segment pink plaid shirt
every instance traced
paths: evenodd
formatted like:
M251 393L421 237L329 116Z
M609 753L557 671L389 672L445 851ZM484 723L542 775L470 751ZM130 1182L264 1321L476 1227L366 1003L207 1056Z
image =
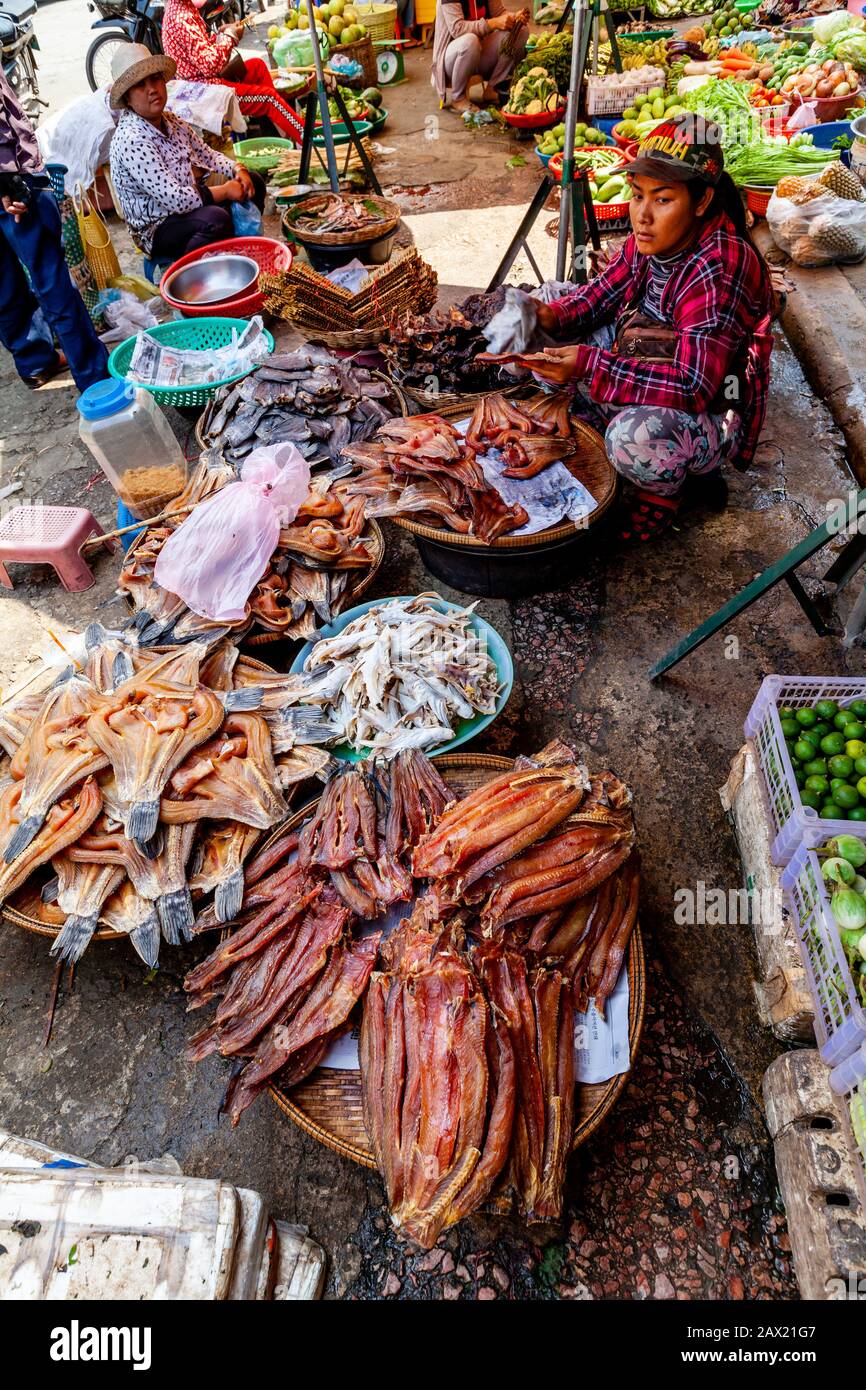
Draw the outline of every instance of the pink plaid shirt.
M576 375L586 383L591 398L598 403L673 407L690 413L736 408L742 419L737 465L745 468L754 456L766 409L773 338L771 330L773 298L768 275L755 248L737 234L729 218L722 213L706 224L694 249L672 273L663 292L661 304L665 320L680 332L676 355L670 362L655 362L581 344ZM640 305L647 277L647 259L639 253L632 234L619 254L597 278L552 304L558 327L582 332L618 319L624 310ZM741 399L729 399L724 392L729 378L736 376L741 386Z

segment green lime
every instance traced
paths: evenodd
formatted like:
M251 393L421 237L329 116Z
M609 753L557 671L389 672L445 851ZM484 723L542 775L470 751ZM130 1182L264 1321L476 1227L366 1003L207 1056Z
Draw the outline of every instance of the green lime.
M862 756L855 758L854 764L856 773L860 776L866 775L866 754L862 755Z
M817 701L814 707L816 711L822 719L831 720L838 710L838 706L836 702L831 699L822 699Z
M818 723L809 731L810 735L816 736L819 740L826 735L832 732L832 725L823 720Z
M805 785L807 779L805 772L798 767L795 771L794 775L796 784L798 788L802 789Z
M804 764L802 770L807 777L817 775L824 776L827 772L827 761L823 758L816 758Z
M840 777L834 777L830 779L830 783L831 791L837 786L845 783L845 779Z
M866 744L862 739L856 738L851 738L845 744L845 753L855 760L855 768L856 766L856 760L861 757L866 753Z
M821 737L815 728L800 731L799 735L799 739L810 743L813 747L817 756L820 749Z
M848 815L848 819L855 821L862 821L866 820L866 806L859 806L852 808Z
M845 726L844 732L847 740L863 740L866 736L866 725L856 719Z
M847 779L852 775L854 769L853 760L845 754L832 757L828 760L828 768L831 776Z
M810 740L800 739L794 744L793 752L794 756L799 762L804 763L808 762L814 759L816 750Z
M830 784L826 777L819 775L809 775L806 780L805 786L808 791L816 794L823 799L827 796L830 790Z
M786 738L796 738L800 731L799 726L793 717L789 717L781 720L781 726L783 734Z
M819 814L822 819L833 819L844 818L841 814L841 809L834 802L830 801L825 803L820 807Z
M849 712L854 714L859 719L866 721L866 700L857 698L847 708Z
M858 794L855 788L847 784L842 784L834 789L831 796L831 800L838 806L846 810L850 810L856 806L859 799Z
M791 719L795 718L796 711L791 707L782 707L778 710L780 719L791 718Z
M861 797L866 801L866 775L860 777L856 785L857 790Z
M820 741L820 748L822 753L829 757L843 753L846 741L844 735L841 731L835 731L823 737Z
M817 793L806 788L801 790L800 795L801 803L805 806L818 810L822 803L822 797Z
M851 722L851 713L847 710L843 710L834 716L833 723L837 729L842 730L845 728L846 724Z
M798 723L804 728L810 728L817 722L818 718L814 710L807 708L802 708L795 711L795 717Z

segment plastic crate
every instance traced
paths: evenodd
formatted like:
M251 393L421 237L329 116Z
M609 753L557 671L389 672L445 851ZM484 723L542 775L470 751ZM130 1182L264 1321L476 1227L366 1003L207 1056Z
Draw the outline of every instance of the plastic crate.
M653 68L651 77L647 77L640 85L630 85L611 79L620 78L621 74L614 74L604 78L591 76L587 78L587 111L591 116L620 114L633 103L635 96L646 95L655 87L665 88L666 76L662 68Z
M848 1140L851 1150L852 1163L862 1203L866 1211L866 1043L860 1049L831 1071L829 1077L830 1089L843 1099Z
M861 1003L830 906L830 901L815 850L801 844L781 876L782 887L793 913L808 981L815 1006L815 1030L822 1061L833 1068L859 1049L866 1039L866 1012Z
M824 677L791 677L774 675L764 679L744 725L744 732L754 749L762 774L762 781L775 834L770 851L771 862L779 867L788 864L800 843L815 849L833 835L850 832L857 821L822 819L814 809L802 805L796 783L793 767L781 728L778 706L802 707L811 705L821 698L831 698L844 707L855 699L866 697L866 678Z

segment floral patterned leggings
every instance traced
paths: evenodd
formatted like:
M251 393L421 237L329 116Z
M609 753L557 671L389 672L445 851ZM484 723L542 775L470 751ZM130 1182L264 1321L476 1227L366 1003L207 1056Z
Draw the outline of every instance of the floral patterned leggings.
M700 412L693 414L667 407L639 405L622 408L593 402L582 385L575 392L574 411L604 434L607 453L617 472L642 489L667 497L679 495L688 473L708 474L720 468L722 462L734 452L740 434L740 418L734 410L719 414ZM607 325L588 334L584 342L610 349L614 336L613 326Z

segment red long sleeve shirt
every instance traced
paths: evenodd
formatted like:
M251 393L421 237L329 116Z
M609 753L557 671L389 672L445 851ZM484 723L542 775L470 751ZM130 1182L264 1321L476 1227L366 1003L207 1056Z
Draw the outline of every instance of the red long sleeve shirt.
M229 34L211 35L192 0L166 0L162 28L163 51L175 61L178 78L189 81L210 82L217 80L225 67L235 46L235 39Z
M654 362L584 345L580 348L576 374L586 382L591 398L600 404L665 406L690 412L736 408L742 422L737 462L745 466L753 459L765 413L770 374L772 299L769 279L754 248L737 234L727 215L721 214L706 224L694 249L673 272L662 295L662 313L680 334L675 356L670 362ZM552 304L558 327L585 330L618 319L622 312L641 303L647 276L647 259L638 252L634 237L630 235L621 252L598 277ZM726 396L726 384L733 375L740 381L741 399Z

